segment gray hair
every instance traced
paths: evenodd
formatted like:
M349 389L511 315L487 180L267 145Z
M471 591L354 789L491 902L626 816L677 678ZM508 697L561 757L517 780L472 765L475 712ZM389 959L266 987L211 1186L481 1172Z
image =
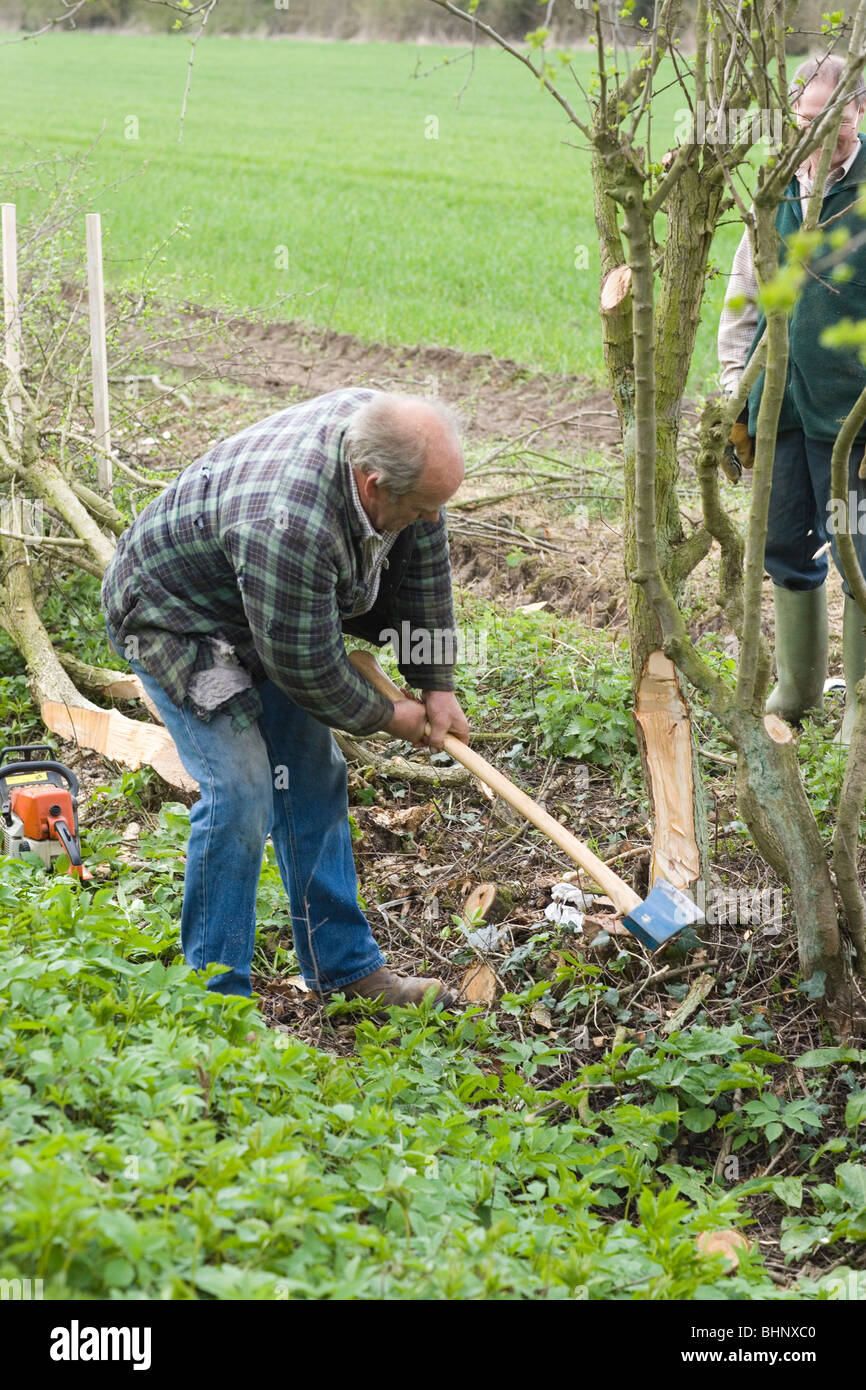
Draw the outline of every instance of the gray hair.
M793 104L801 97L807 85L814 81L818 86L825 87L832 91L838 86L845 68L845 60L839 55L827 54L822 56L809 58L799 65L789 85L789 98ZM858 105L866 104L866 83L861 72L856 88L849 101L856 101Z
M458 421L453 412L437 400L395 393L379 392L351 416L345 434L344 447L349 463L367 474L375 472L379 475L379 484L394 498L414 491L420 481L428 456L429 440L427 434L406 409L407 405L423 406L430 410L459 446Z

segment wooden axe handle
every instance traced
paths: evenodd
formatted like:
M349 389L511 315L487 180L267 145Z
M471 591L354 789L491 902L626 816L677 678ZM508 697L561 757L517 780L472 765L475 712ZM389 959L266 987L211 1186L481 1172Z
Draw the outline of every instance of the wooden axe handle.
M642 899L582 842L545 811L531 798L466 744L450 734L443 739L444 749L535 826L591 876L607 895L621 915L626 915L642 904ZM349 655L350 661L375 689L391 700L406 699L405 695L387 676L371 653L356 648Z

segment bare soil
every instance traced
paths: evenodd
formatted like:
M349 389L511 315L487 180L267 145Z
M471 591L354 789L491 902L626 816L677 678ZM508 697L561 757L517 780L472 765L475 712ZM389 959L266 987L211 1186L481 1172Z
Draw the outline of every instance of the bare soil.
M170 349L166 364L186 372L197 372L204 359L239 385L268 395L277 410L296 395L302 399L351 385L438 395L459 412L467 437L505 440L544 425L543 442L562 451L584 452L587 448L618 446L619 434L611 396L582 377L531 372L515 361L432 346L401 347L363 340L296 321L270 324L249 320L232 320L233 351L227 359L222 342L213 351L197 337L208 318L216 324L219 318L189 305L186 316L192 331L188 340L178 339Z
M204 414L205 433L194 424L191 457L214 441L214 426L224 435L293 401L350 385L437 395L457 411L470 450L484 448L496 454L508 440L565 461L575 472L577 500L606 486L596 473L589 479L583 470L589 454L594 466L607 467L616 488L621 458L618 422L611 394L581 376L533 372L511 359L432 346L402 347L359 339L298 321L271 323L226 316L188 304L164 360L166 369L194 380L204 372L243 392L243 405L229 397ZM503 503L497 500L507 485L507 473L468 479L452 512L452 559L456 581L484 597L518 605L545 600L550 610L579 617L588 627L627 631L621 535L618 522L591 507L569 507L532 489ZM699 599L691 626L692 637L715 631L724 639L724 621L715 604L715 565L713 551L690 579L688 600ZM689 437L698 417L689 406L684 415L682 464L684 524L697 525L700 519ZM841 582L833 567L827 585L831 626L831 673L840 674ZM742 523L748 507L749 475L736 489L726 485L727 504ZM772 585L764 579L763 628L772 642ZM471 506L471 525L461 506ZM477 505L486 492L490 505Z

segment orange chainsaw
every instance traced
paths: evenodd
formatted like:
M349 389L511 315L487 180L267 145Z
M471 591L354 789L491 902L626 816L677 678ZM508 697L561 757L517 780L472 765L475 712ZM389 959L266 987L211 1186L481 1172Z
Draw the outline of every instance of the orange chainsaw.
M30 853L37 855L49 869L53 860L65 854L69 857L68 873L83 880L92 879L92 874L83 866L79 836L77 799L79 786L75 773L61 763L38 755L51 753L48 745L5 746L0 753L0 815L2 819L3 853L16 859ZM18 755L15 761L5 762L8 754Z

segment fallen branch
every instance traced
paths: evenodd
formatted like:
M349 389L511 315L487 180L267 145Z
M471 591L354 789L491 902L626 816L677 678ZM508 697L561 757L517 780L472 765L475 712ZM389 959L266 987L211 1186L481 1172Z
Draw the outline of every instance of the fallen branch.
M31 692L46 726L60 737L135 769L147 763L169 784L187 792L198 789L183 767L172 739L164 727L127 718L118 711L101 709L81 694L62 663L41 620L34 603L30 569L25 560L22 542L4 537L0 539L0 553L4 562L4 581L0 586L0 622L21 652L25 660ZM130 689L133 678L119 676L125 689ZM93 674L97 669L78 663L87 672ZM120 673L106 672L113 679Z
M116 710L104 710L89 704L80 704L81 696L77 705L62 704L55 701L44 701L39 708L45 725L60 737L92 750L133 770L148 764L170 785L187 792L196 792L199 786L184 769L171 736L165 728L148 722L129 719Z
M680 1029L692 1014L694 1014L714 987L715 983L714 977L706 973L702 973L692 984L685 998L670 1018L662 1025L660 1031L667 1036Z
M131 673L90 665L68 652L58 651L57 654L61 664L79 688L99 698L118 699L144 699L144 692L139 678Z
M433 786L466 786L475 781L468 772L460 767L446 767L412 762L400 756L388 757L376 754L369 746L340 731L334 730L334 738L347 760L369 768L378 775Z

